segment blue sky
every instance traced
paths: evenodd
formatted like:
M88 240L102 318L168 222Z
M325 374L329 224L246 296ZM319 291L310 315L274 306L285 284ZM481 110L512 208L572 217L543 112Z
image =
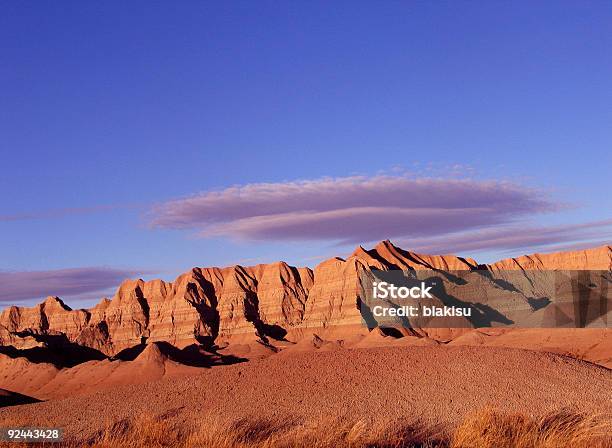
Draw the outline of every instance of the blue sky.
M38 1L0 3L0 152L2 156L0 227L0 276L10 293L0 291L1 302L37 301L40 294L60 294L58 285L75 282L84 288L65 287L75 303L87 303L111 289L123 274L170 279L192 266L247 264L279 260L314 267L323 257L348 254L357 242L370 243L385 233L407 249L462 253L484 261L542 250L610 242L610 167L612 163L612 3L601 1L475 2L137 2ZM263 197L273 197L270 210L237 216L231 210L261 207ZM423 181L435 197L430 208L423 204ZM13 290L15 281L37 287L27 291ZM397 203L385 204L392 195L404 198ZM424 208L413 209L415 194ZM295 190L309 192L292 201Z

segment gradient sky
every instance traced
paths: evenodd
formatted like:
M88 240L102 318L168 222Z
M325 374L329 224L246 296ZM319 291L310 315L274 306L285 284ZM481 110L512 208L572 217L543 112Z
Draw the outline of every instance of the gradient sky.
M6 1L0 3L0 199L0 304L37 302L44 294L64 295L72 305L89 304L108 293L126 276L172 278L193 266L249 264L279 260L312 267L328 256L348 254L355 246L389 237L405 248L442 253L455 252L485 261L526 253L609 243L612 230L610 169L612 165L612 2L603 1L482 1L258 2L158 1L154 2Z

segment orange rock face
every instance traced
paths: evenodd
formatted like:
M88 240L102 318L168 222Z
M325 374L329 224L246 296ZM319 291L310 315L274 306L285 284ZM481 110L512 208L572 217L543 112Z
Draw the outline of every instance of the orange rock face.
M549 269L566 270L612 270L612 246L602 246L600 247L577 251L527 255L515 258L505 259L489 265L490 268L500 270L514 270L518 269L529 270L545 270Z
M607 246L581 251L550 254L538 254L503 260L490 265L479 265L474 260L450 255L433 256L408 252L384 240L371 250L358 247L347 259L333 258L323 262L314 269L292 267L283 262L248 267L236 266L224 268L195 268L177 278L174 282L133 280L124 281L111 299L105 299L89 310L72 310L55 296L32 308L10 306L0 314L0 344L21 348L34 347L50 335L61 335L67 342L95 349L107 355L113 355L144 342L164 341L180 348L196 343L209 344L223 344L237 339L256 340L265 343L271 339L282 340L287 336L314 329L362 325L360 298L363 287L360 283L360 272L371 270L411 269L468 270L476 269L507 270L581 269L608 270L612 268L612 248Z
M90 316L87 310L72 310L57 297L48 297L43 303L30 308L13 306L6 309L0 315L0 342L4 345L12 345L18 348L29 348L38 344L33 341L35 336L47 334L54 335L65 335L69 338L76 338L87 324Z

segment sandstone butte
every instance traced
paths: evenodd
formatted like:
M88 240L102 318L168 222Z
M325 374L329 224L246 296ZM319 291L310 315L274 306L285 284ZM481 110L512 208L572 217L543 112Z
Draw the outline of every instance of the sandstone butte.
M281 262L250 267L236 266L221 268L194 268L179 276L174 282L133 280L125 280L111 299L104 298L94 308L73 310L57 297L49 297L37 306L29 308L12 306L4 310L0 316L0 345L24 349L39 346L49 337L64 339L67 343L90 348L109 356L143 343L165 342L179 348L197 344L220 346L255 342L266 345L271 341L286 339L296 342L308 335L319 335L325 332L350 332L357 328L363 329L359 307L359 274L361 270L379 269L500 270L612 270L612 246L605 246L579 251L530 255L502 260L489 265L479 265L475 260L451 255L423 255L404 250L384 240L369 251L359 246L347 259L332 258L321 263L313 269L293 267ZM434 339L454 339L452 330L420 333Z

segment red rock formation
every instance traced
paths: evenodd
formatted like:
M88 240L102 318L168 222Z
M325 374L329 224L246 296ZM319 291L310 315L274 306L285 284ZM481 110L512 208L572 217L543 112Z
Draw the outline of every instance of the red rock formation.
M43 302L31 308L12 306L4 310L0 316L0 342L4 345L12 345L18 348L28 348L39 344L33 342L31 335L48 334L64 334L69 338L76 338L89 321L89 313L84 310L72 310L57 297L50 296Z
M602 246L578 251L527 255L514 258L510 258L502 260L487 266L492 269L497 270L515 270L519 269L528 270L546 270L550 269L559 270L612 270L612 246Z
M467 259L450 255L425 255L407 251L393 245L388 239L377 244L374 249L367 251L360 246L351 254L369 263L373 260L378 261L383 265L389 269L400 269L404 270L413 269L417 270L422 269L463 270L468 270L476 268L477 264L473 259ZM370 264L373 268L376 265Z
M409 269L468 270L487 268L492 270L593 269L612 269L612 248L607 246L581 251L527 256L504 260L490 265L479 265L473 260L450 255L432 256L408 252L384 240L369 251L359 246L347 259L333 258L319 264L313 271L307 268L295 268L281 262L251 267L195 268L177 278L174 282L133 280L123 282L112 299L104 299L90 310L72 310L55 296L32 308L8 307L0 316L0 344L23 348L39 345L36 335L65 335L68 341L112 355L143 342L165 341L180 348L195 343L226 343L240 339L267 342L271 339L282 339L287 332L292 339L316 329L363 327L360 309L360 297L363 287L360 282L360 272L371 270ZM447 332L440 339L450 339L454 333Z
M367 264L359 258L351 257L346 261L340 258L334 258L323 262L314 269L314 282L308 297L303 323L304 327L325 327L340 325L359 325L362 321L359 309L360 283L359 270L368 269Z
M166 283L158 280L144 283L152 285L144 292L149 308L148 341L166 341L178 347L183 347L193 343L202 338L214 338L214 309L216 305L216 299L213 286L200 269L196 268L178 277L173 283Z
M293 326L297 325L303 321L305 304L308 297L312 274L309 270L301 271L282 262L272 264L264 265L258 280L257 291L258 300L259 318L263 323L268 325ZM306 285L302 284L301 275L306 275L307 280Z

